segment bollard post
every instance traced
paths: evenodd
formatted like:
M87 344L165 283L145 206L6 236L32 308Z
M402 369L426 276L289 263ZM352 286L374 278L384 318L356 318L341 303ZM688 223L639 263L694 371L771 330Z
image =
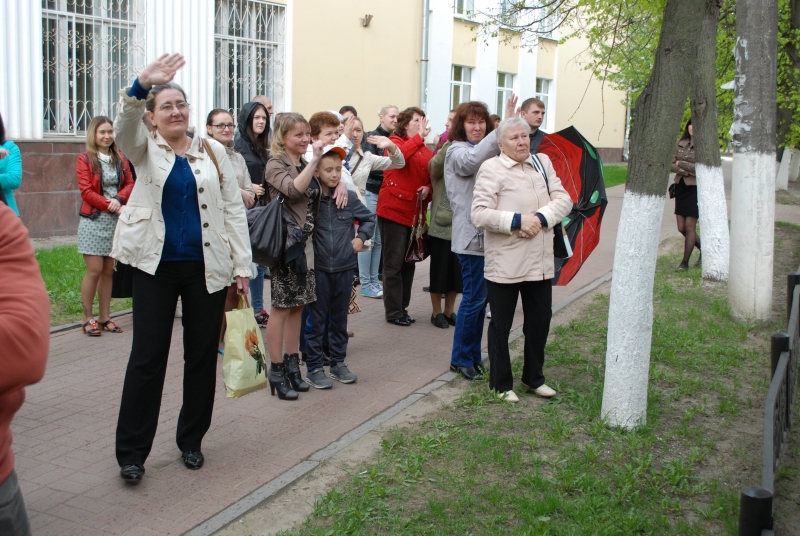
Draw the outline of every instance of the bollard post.
M750 486L742 490L740 494L740 505L738 529L738 536L761 536L763 529L770 530L773 528L773 521L772 517L773 509L773 494L768 490L760 486Z
M770 382L777 368L781 353L789 351L790 336L786 333L779 332L772 335L771 338L771 365Z
M793 305L793 296L795 288L800 282L800 272L793 272L788 274L787 279L787 323L790 318Z

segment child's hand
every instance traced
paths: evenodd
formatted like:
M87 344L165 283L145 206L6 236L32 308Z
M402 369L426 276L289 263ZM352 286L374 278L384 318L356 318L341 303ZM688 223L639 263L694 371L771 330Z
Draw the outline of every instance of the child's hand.
M357 237L352 240L353 252L353 254L356 254L360 252L363 247L364 244L361 238Z

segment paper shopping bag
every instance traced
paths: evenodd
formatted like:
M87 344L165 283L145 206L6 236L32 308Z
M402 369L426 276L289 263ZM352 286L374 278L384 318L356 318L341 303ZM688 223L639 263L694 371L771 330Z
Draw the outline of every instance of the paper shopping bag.
M264 388L267 384L265 358L266 352L259 327L254 318L254 312L245 296L241 294L237 309L226 313L227 327L225 337L225 350L223 362L223 377L226 388L226 397L240 397L251 392Z

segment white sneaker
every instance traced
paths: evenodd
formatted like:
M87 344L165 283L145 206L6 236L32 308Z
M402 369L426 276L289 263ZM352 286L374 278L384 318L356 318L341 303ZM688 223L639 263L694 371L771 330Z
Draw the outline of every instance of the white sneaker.
M556 396L557 392L545 384L544 384L538 388L532 390L533 393L543 398L551 398Z
M372 285L375 290L377 294L377 297L383 297L384 294L382 286L379 284L374 284Z
M181 305L177 305L176 307L175 314L175 318L183 318L182 307Z
M513 391L514 390L510 390L501 394L500 393L499 398L508 402L515 403L519 402L519 398L518 397Z
M486 318L492 318L492 315L491 311L487 310L486 314Z

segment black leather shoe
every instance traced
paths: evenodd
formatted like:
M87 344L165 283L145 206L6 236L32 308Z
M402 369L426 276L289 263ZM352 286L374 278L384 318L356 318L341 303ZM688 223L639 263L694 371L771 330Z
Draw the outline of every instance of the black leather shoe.
M478 375L478 373L473 366L465 367L457 367L451 364L449 369L454 372L460 373L463 377L469 381L473 381Z
M183 461L185 466L190 469L195 470L199 469L203 466L204 462L204 458L203 454L199 451L184 451L182 454Z
M405 317L400 318L387 320L387 323L394 324L394 325L408 327L411 323L407 321Z
M444 314L440 313L434 316L431 316L431 323L438 328L444 329L448 329L450 326Z
M124 465L121 467L120 474L121 478L127 481L137 482L141 480L145 471L144 465L134 464Z
M416 320L412 317L408 315L407 315L403 318L410 324L412 324L416 322Z
M285 353L283 359L285 374L293 390L297 392L308 392L311 386L303 380L299 365L299 358L298 354L294 353L289 355Z
M429 294L430 290L430 286L424 286L422 289L423 292L428 292Z
M456 324L456 314L452 312L450 316L445 316L445 319L446 317L448 323L452 326L455 326Z
M487 370L485 366L482 363L474 365L474 368L479 375L483 375L486 374Z

